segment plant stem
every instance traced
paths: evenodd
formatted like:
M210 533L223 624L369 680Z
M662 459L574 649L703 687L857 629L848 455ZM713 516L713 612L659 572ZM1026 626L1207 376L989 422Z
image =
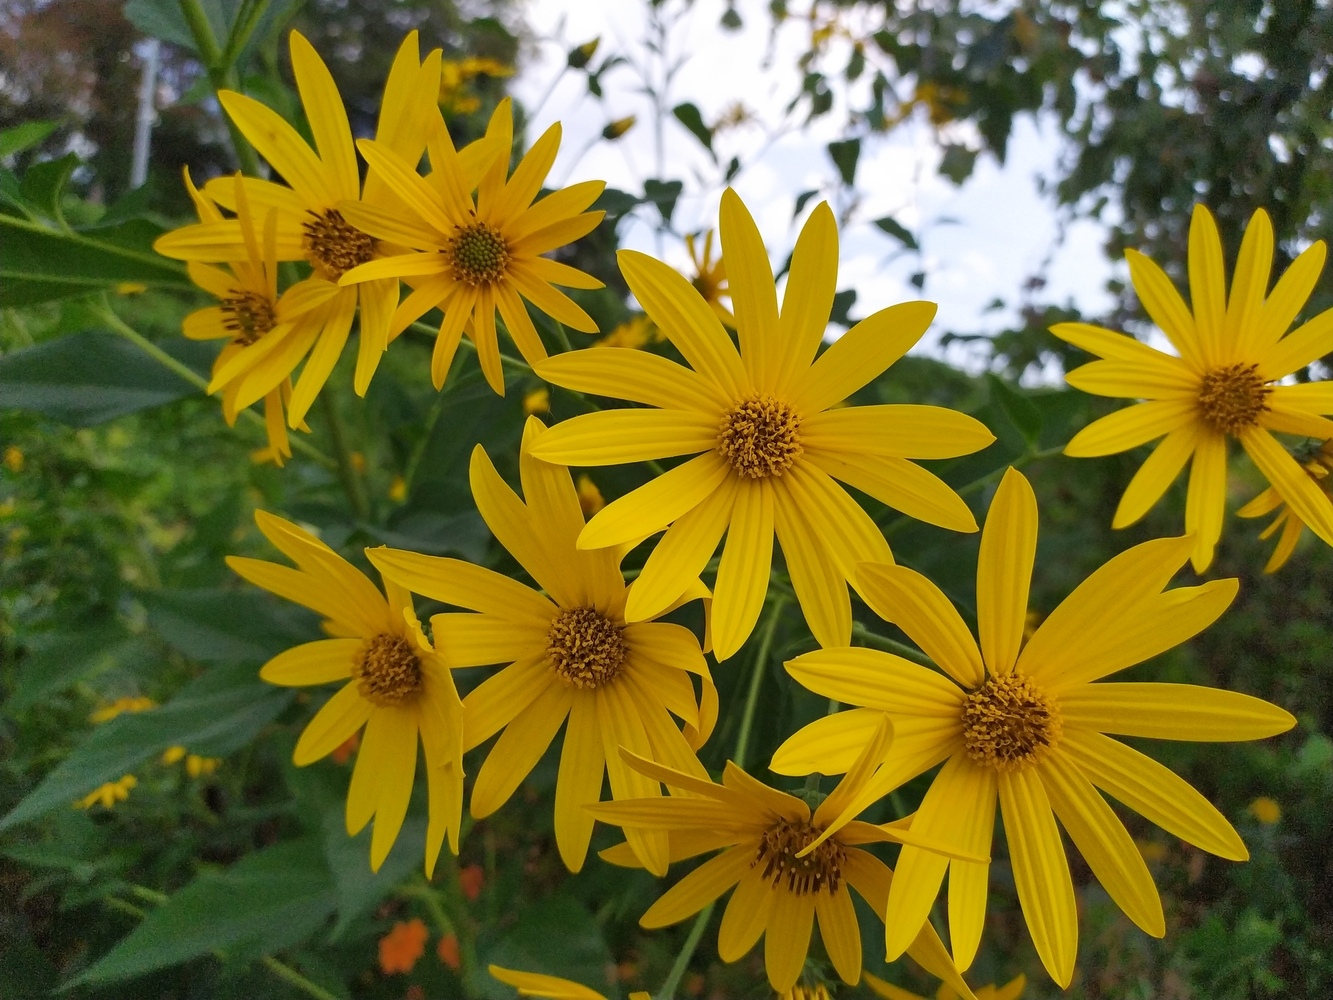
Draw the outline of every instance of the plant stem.
M343 1000L339 996L325 989L307 978L286 964L271 956L263 956L261 961L269 971L279 978L317 1000Z
M351 453L347 447L341 420L331 393L326 390L320 394L319 399L328 427L330 438L337 464L337 470L354 515L359 521L368 518L369 510L361 479L352 461Z
M766 669L777 624L786 601L785 597L778 597L771 605L762 631L735 747L732 759L737 767L744 769L759 692Z
M557 341L560 345L564 353L572 352L574 349L563 324L553 319L553 325Z
M706 926L714 910L716 903L711 902L700 911L690 930L685 941L657 995L657 1000L673 1000L677 988L686 970Z
M238 82L234 67L224 61L224 54L216 39L210 22L200 0L178 0L180 9L190 31L197 50L207 72L215 94L222 89L237 89ZM224 119L229 131L237 161L243 173L253 176L260 176L260 166L256 151L224 111Z
M853 637L872 647L895 654L925 666L934 666L933 661L923 653L911 647L890 638L874 633L859 623L854 622L852 631Z
M1008 468L1020 469L1034 462L1043 460L1062 454L1066 445L1061 445L1039 451L1030 451L1020 456L1006 466L993 470L985 475L955 490L959 495L966 495L980 490L991 483L997 481L1003 477Z

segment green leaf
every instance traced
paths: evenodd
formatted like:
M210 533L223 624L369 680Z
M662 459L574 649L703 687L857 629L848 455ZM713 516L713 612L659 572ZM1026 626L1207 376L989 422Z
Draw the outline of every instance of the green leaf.
M222 664L244 663L256 666L293 645L319 638L314 614L294 605L280 602L263 592L248 586L244 589L171 590L155 592L145 596L149 625L156 634L194 660Z
M35 412L72 426L92 426L122 415L199 394L199 389L120 337L107 332L89 331L41 343L0 357L0 407ZM216 347L180 338L161 343L163 350L194 368L206 372Z
M826 146L830 156L838 170L843 183L848 186L853 186L861 148L861 141L859 137L830 143Z
M855 289L845 289L835 293L831 310L830 321L843 326L850 327L853 323L849 316L850 310L854 305L857 298L857 293Z
M38 145L60 125L55 121L31 121L0 131L0 157L10 156Z
M918 242L909 230L891 217L884 217L873 221L874 225L887 234L897 239L909 250L915 251L919 249Z
M18 715L48 695L56 693L93 674L102 672L126 660L129 652L143 650L143 644L131 636L120 622L112 617L71 629L47 633L34 637L27 647L20 663L14 689L4 706L9 714Z
M121 715L95 728L89 738L56 767L0 821L0 830L38 817L53 809L64 808L105 782L117 779L168 747L180 744L204 756L225 756L247 743L291 702L292 692L274 688L259 681L252 667L215 669L196 679L163 707L139 713Z
M257 958L297 944L318 930L333 912L336 896L318 842L311 838L280 844L246 856L224 872L207 871L172 896L88 970L64 985L120 981L221 951L230 960Z
M606 971L612 967L612 957L598 923L582 904L565 894L548 897L522 912L513 926L503 939L481 948L485 956L478 973L491 963L510 968L537 970L579 982L605 995L613 990ZM481 973L473 981L474 995L499 1000L512 1000L513 990Z
M71 153L58 159L43 161L28 168L21 181L21 193L26 203L49 218L56 219L61 217L60 202L66 184L73 171L81 162L75 154Z
M613 221L617 220L640 203L641 199L633 194L612 188L606 188L591 206L591 210L601 210L607 212L607 218Z
M1036 405L1028 398L993 373L987 373L987 382L990 388L992 397L1009 420L1020 433L1030 449L1035 448L1040 436L1043 424L1042 414Z
M946 146L939 166L939 172L947 177L957 185L961 185L973 171L978 153L963 146L950 144Z
M705 147L716 162L716 155L713 149L713 130L706 125L697 106L692 103L686 102L673 107L672 113L680 123L698 139L701 144Z
M815 197L819 194L818 190L812 190L802 191L796 198L793 214L793 219L799 216L811 199Z
M644 182L644 200L651 202L657 207L664 225L670 225L671 219L679 197L683 190L683 182L678 180L669 181L665 182L657 179L649 179Z

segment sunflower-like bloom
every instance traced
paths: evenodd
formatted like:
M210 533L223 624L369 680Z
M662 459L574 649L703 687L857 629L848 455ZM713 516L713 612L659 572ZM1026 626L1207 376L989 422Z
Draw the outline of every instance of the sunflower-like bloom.
M262 225L257 227L240 174L233 179L237 220L246 250L246 259L229 261L226 269L192 260L187 265L192 281L219 300L217 305L197 310L184 318L183 333L189 339L230 339L214 361L209 393L221 391L225 421L232 427L240 410L263 398L269 447L263 454L280 467L291 454L283 405L291 399L290 361L284 348L293 343L308 342L328 322L327 304L337 290L327 283L302 282L279 296L277 290L276 215L268 210ZM214 202L195 187L186 168L184 181L203 224L223 222L223 215ZM309 431L302 421L297 428Z
M1196 205L1190 226L1188 259L1192 312L1163 271L1147 257L1130 249L1126 254L1134 286L1147 313L1170 341L1178 356L1163 353L1126 335L1078 322L1052 326L1053 334L1102 358L1068 373L1068 384L1097 395L1146 400L1095 421L1076 435L1064 450L1069 456L1090 457L1118 453L1163 438L1126 487L1112 523L1117 529L1138 521L1156 502L1191 461L1184 530L1194 535L1193 565L1200 573L1210 565L1225 517L1228 438L1234 437L1299 518L1327 543L1333 544L1333 504L1273 436L1274 431L1328 440L1333 433L1333 382L1282 385L1279 381L1333 350L1333 310L1327 310L1284 337L1315 285L1327 255L1321 240L1300 254L1266 298L1274 246L1271 222L1263 210L1256 211L1245 232L1229 297L1217 224L1206 208Z
M721 784L623 752L626 760L639 772L682 793L660 798L603 803L589 809L598 818L622 827L628 837L636 830L669 831L672 862L723 848L661 896L642 916L639 923L648 930L668 926L692 916L734 886L719 928L718 951L723 962L739 961L764 936L765 965L770 984L780 995L792 989L802 971L816 920L827 956L844 983L857 984L862 970L861 935L850 891L853 887L877 914L883 914L894 873L861 845L889 841L920 843L915 834L852 820L826 839L821 836L827 825L857 799L890 748L894 726L881 712L873 734L845 776L813 813L804 800L769 787L728 761ZM912 927L907 952L928 971L971 996L930 923L922 921ZM640 865L628 844L600 852L604 860L629 867ZM820 846L805 852L818 839Z
M393 314L391 330L395 335L433 307L444 311L432 359L432 378L436 389L441 388L462 335L466 330L476 346L483 373L495 392L505 394L495 321L497 308L516 347L531 366L548 356L525 305L525 299L561 323L587 333L598 332L592 319L554 284L583 289L601 288L602 283L588 274L544 256L592 231L606 213L585 211L604 189L604 182L588 181L554 192L535 202L558 151L562 128L556 122L539 139L508 177L508 155L499 156L483 173L474 199L468 173L436 108L426 143L433 172L425 178L416 173L416 161L380 141L361 140L357 147L402 202L399 209L384 210L368 205L344 205L343 212L372 236L418 250L365 263L342 276L341 285L411 277L416 287ZM508 152L512 144L512 104L507 98L495 109L486 134L496 147Z
M604 995L577 982L549 975L509 969L492 964L488 966L489 973L498 980L514 987L521 996L546 998L550 1000L608 1000ZM650 994L645 991L634 991L629 994L629 1000L649 1000Z
M686 234L685 240L694 273L690 279L692 285L723 323L734 330L736 324L735 317L721 302L721 298L730 296L724 263L720 255L714 260L713 254L715 233L711 229L702 235L702 247L694 234Z
M1249 856L1237 833L1217 809L1165 766L1104 734L1176 740L1250 740L1282 733L1296 722L1289 713L1254 697L1199 686L1161 683L1092 683L1184 642L1213 622L1235 598L1235 578L1164 591L1194 546L1189 536L1148 541L1118 555L1087 578L1043 621L1025 645L1022 640L1037 536L1037 502L1025 477L1010 468L998 489L982 535L977 576L978 644L947 597L929 580L904 566L862 566L861 590L874 611L897 625L943 670L943 674L884 652L852 648L816 651L787 662L789 673L810 690L863 708L806 727L780 747L771 766L782 774L844 767L883 712L889 712L900 734L889 762L830 829L903 782L944 760L910 827L927 842L943 840L975 854L989 854L998 797L1020 904L1042 962L1063 988L1072 978L1077 942L1076 900L1056 817L1113 900L1146 932L1161 937L1165 930L1160 899L1140 852L1097 788L1202 850L1237 861ZM955 861L907 845L902 852L887 908L886 945L890 959L900 954L929 913L949 865L949 921L954 960L965 970L976 955L985 915L989 865Z
M850 643L851 607L846 585L859 561L891 562L890 549L874 522L834 479L838 479L914 517L955 530L977 530L967 504L941 480L907 459L953 457L974 452L995 439L979 421L949 409L920 405L834 406L878 376L918 340L935 313L934 303L912 302L887 308L863 320L815 360L830 313L837 276L837 227L827 203L816 209L798 237L781 313L761 235L739 197L729 189L722 198L721 234L739 333L739 354L719 319L695 288L668 266L633 250L618 253L621 270L639 303L690 363L690 369L651 353L623 351L572 351L535 366L540 377L567 388L644 403L655 409L618 409L577 416L545 432L532 449L541 460L589 467L702 453L609 505L591 520L578 540L582 549L618 545L668 529L644 566L625 612L631 621L659 614L706 565L725 532L727 537L716 578L712 625L716 655L723 660L736 652L752 631L766 595L775 531L806 620L822 646Z
M594 823L584 807L599 800L606 772L614 798L660 795L660 786L624 765L617 751L621 745L703 774L694 752L706 740L717 717L717 698L697 638L684 626L656 622L626 623L623 612L628 590L618 565L621 552L579 550L574 543L585 521L569 470L534 460L528 448L543 425L533 416L524 430L519 472L526 503L503 481L480 445L474 450L469 474L475 503L494 535L541 587L544 594L496 572L461 561L384 548L368 549L368 556L385 577L421 595L478 613L443 613L430 619L440 653L451 667L509 664L469 693L464 702L465 745L470 750L503 729L475 779L470 806L473 817L484 818L503 806L542 756L567 718L555 796L555 833L560 855L571 872L582 869ZM651 871L666 871L666 834L649 832L631 838L635 848ZM697 580L675 602L708 594ZM697 702L689 674L703 678L703 704ZM685 722L685 735L668 713Z
M975 992L976 1000L1019 1000L1026 986L1026 977L1022 973L1003 986L989 985L977 988ZM866 982L876 994L889 1000L928 1000L925 998L887 982L867 972L865 976ZM941 984L935 995L935 1000L958 1000L958 994L947 984Z
M446 834L456 854L459 836L463 788L462 706L449 670L423 634L413 610L411 594L386 577L383 593L362 573L310 533L275 515L257 510L256 523L269 541L296 564L295 568L251 558L227 557L228 566L247 581L313 610L324 618L323 628L332 637L299 645L267 661L259 676L276 685L301 686L346 682L313 717L299 738L292 759L301 767L330 754L364 727L346 803L346 827L353 836L375 818L369 861L377 871L395 842L409 807L417 761L418 733L425 755L429 800L425 869L431 875Z
M1260 539L1266 539L1280 531L1277 544L1265 568L1265 573L1274 573L1286 563L1294 550L1306 524L1275 487L1269 487L1239 510L1237 515L1247 518L1258 518L1278 511L1278 515L1260 534ZM1301 466L1323 493L1333 502L1333 439L1324 443Z
M309 42L295 30L289 36L293 72L315 143L314 150L290 124L260 102L233 91L220 91L219 99L232 121L285 181L286 185L254 178L244 181L251 205L276 217L274 249L278 260L307 260L314 272L301 283L329 288L328 322L297 337L284 338L284 348L263 367L275 386L309 353L289 405L289 425L298 428L331 373L347 341L360 298L360 337L354 387L363 396L390 338L390 320L398 303L399 281L387 276L359 289L337 287L343 273L382 254L386 248L375 237L351 224L338 206L351 199L380 207L393 206L394 198L372 169L363 192L348 117L332 76ZM377 140L411 162L419 159L425 146L426 127L440 76L440 51L433 51L423 63L418 56L417 32L410 33L398 51L386 85L377 128ZM154 247L165 256L204 262L244 260L248 252L239 221L232 219L185 227L161 236ZM237 209L231 178L209 182L204 191L225 208ZM489 143L469 156L476 164L487 163L497 149Z

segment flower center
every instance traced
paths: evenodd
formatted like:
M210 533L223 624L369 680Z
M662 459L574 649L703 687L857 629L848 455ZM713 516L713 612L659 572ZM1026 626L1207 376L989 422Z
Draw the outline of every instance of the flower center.
M1003 771L1023 770L1038 762L1059 742L1062 732L1062 723L1058 706L1050 700L1036 683L1021 674L1013 673L1008 675L992 677L980 688L967 696L962 711L965 747L972 761Z
M797 895L809 894L824 890L835 893L841 885L842 869L846 856L844 847L832 836L804 857L796 856L823 832L805 823L798 824L782 819L763 833L753 865L764 864L763 877L770 880L775 887L784 884L787 890Z
M478 223L460 228L444 249L444 254L456 280L472 286L492 284L504 275L510 257L510 248L498 230L484 223Z
M348 271L375 258L378 250L378 240L349 224L337 209L329 209L321 213L310 212L311 219L303 223L303 246L312 265L330 280L335 281Z
M232 335L233 343L244 346L254 343L276 325L276 316L273 304L268 297L254 292L241 291L220 299L219 306L223 314L223 325Z
M551 623L548 633L547 653L554 670L567 684L580 689L594 689L610 682L619 674L627 657L628 649L620 627L589 606L562 610Z
M415 649L403 636L388 633L381 633L368 640L353 668L353 675L357 682L360 694L372 703L383 706L399 705L417 694L422 684L421 661Z
M760 479L784 474L803 452L800 436L800 418L788 403L768 394L756 394L740 402L722 417L717 438L716 449L729 462L736 473L745 478Z
M1198 410L1202 419L1218 431L1233 435L1256 424L1261 413L1269 409L1267 398L1271 390L1258 373L1258 364L1236 364L1210 370L1201 381L1198 398Z

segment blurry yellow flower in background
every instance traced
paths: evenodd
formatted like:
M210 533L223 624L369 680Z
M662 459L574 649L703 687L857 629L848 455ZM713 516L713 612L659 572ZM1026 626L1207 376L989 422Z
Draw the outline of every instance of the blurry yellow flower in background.
M136 296L146 291L148 286L143 283L131 281L125 281L117 284L114 289L116 294L121 296L128 297Z
M890 713L899 732L894 754L859 798L846 808L831 829L903 783L944 760L911 823L913 835L980 855L990 853L997 798L1022 911L1046 970L1063 989L1073 976L1078 932L1075 894L1056 816L1110 898L1144 931L1160 938L1166 930L1161 903L1150 873L1128 832L1097 788L1197 847L1227 859L1245 860L1248 851L1230 823L1204 797L1163 765L1104 734L1197 742L1261 739L1290 729L1296 719L1279 707L1243 694L1186 684L1095 681L1173 648L1212 624L1233 601L1239 581L1228 579L1164 591L1194 547L1190 536L1144 542L1111 559L1082 583L1022 643L1037 537L1037 502L1025 477L1010 468L996 493L982 533L976 588L979 645L947 596L923 575L900 565L862 566L860 588L872 610L904 631L943 672L874 649L824 649L787 662L788 673L812 692L863 708L834 715L802 729L779 748L771 765L779 773L829 772L848 765L882 712ZM989 866L904 846L889 901L885 943L889 959L897 958L929 914L948 870L950 931L954 960L965 971L976 956L986 913Z
M440 82L437 102L444 115L468 115L480 109L481 99L470 91L468 85L479 76L506 78L514 74L514 68L492 58L468 56L461 60L443 60L440 69Z
M590 517L602 509L605 505L605 500L600 490L592 479L586 474L580 474L575 483L581 509L585 517Z
M604 182L588 181L551 193L534 203L552 166L560 144L561 126L556 122L537 140L509 177L508 169L513 127L510 99L499 104L486 131L496 155L482 174L474 203L473 183L437 110L425 126L432 172L424 178L416 173L416 161L380 141L360 140L357 148L401 200L401 207L385 210L365 205L340 203L348 218L371 235L419 251L368 261L342 275L342 286L411 277L416 287L393 314L391 332L396 334L436 306L444 312L431 363L432 381L441 389L464 331L473 339L484 376L497 394L505 394L495 317L497 309L512 340L530 366L546 357L546 350L527 311L526 301L561 323L583 332L596 333L596 323L555 285L591 290L603 286L596 278L544 255L588 234L606 213L585 211L604 189Z
M1248 808L1249 812L1261 823L1265 825L1273 825L1280 821L1282 813L1281 806L1273 799L1265 796L1261 796L1252 801Z
M83 798L75 802L75 807L86 810L100 804L104 809L111 809L116 804L127 800L130 792L138 783L137 778L132 774L126 774L116 781L105 783Z
M1280 531L1277 544L1265 568L1265 573L1274 573L1288 561L1298 542L1306 525L1290 504L1286 503L1280 491L1271 486L1238 510L1238 515L1245 518L1258 518L1278 511L1278 515L1258 537L1265 540ZM1325 495L1333 502L1333 440L1325 442L1300 465Z
M766 786L729 761L720 784L624 752L625 758L637 771L672 788L671 797L607 802L590 808L596 818L621 826L628 836L637 830L664 831L670 836L670 860L679 861L722 848L722 852L695 868L658 899L640 918L642 928L656 929L686 920L735 886L718 931L718 955L725 962L739 961L764 936L764 960L770 986L780 994L792 989L803 968L816 922L827 954L842 981L855 986L862 972L861 934L850 891L852 887L881 917L894 875L887 866L858 845L915 838L903 831L852 821L806 854L830 821L856 800L891 746L893 728L882 713L873 735L843 779L813 812L804 800ZM925 969L970 995L933 928L924 920L912 927L907 951ZM600 852L604 861L635 868L642 863L625 844Z
M184 746L171 746L161 756L161 763L168 766L172 765L184 760L188 777L195 778L213 774L222 762L219 758L205 757L189 753Z
M396 503L402 502L406 498L407 492L407 483L403 476L399 475L395 475L392 480L388 489L387 495L390 500Z
M104 723L124 713L136 713L156 708L157 704L153 699L142 696L127 696L118 699L94 711L89 717L89 721L95 724Z
M640 349L651 343L661 342L664 338L662 332L647 315L639 314L615 327L612 331L594 342L591 346L602 348L621 348Z
M523 411L525 415L532 416L550 411L550 393L548 388L542 387L529 391L523 398Z
M637 121L636 115L610 121L602 130L602 137L609 141L615 141L621 138L633 128Z
M22 472L25 464L25 457L23 451L16 446L11 445L5 448L3 459L3 463L12 473L17 474Z
M1198 204L1190 227L1188 264L1192 311L1167 276L1152 260L1133 250L1126 251L1131 277L1143 307L1179 355L1165 354L1127 335L1078 322L1053 325L1054 335L1102 358L1069 372L1069 385L1102 396L1147 400L1101 418L1079 432L1064 450L1069 456L1090 457L1120 453L1163 437L1125 489L1112 525L1121 529L1139 520L1162 496L1190 461L1184 531L1194 535L1193 566L1198 573L1210 566L1225 518L1228 439L1236 439L1297 518L1333 546L1333 502L1272 435L1277 432L1328 440L1333 434L1333 381L1287 385L1279 381L1333 351L1333 309L1327 310L1287 335L1287 330L1313 291L1327 255L1322 240L1302 252L1268 295L1274 240L1268 213L1256 210L1245 232L1228 297L1221 242L1212 213Z
M847 645L851 635L851 605L846 584L861 561L892 562L889 546L873 520L835 480L840 480L899 510L951 530L977 530L968 506L945 482L908 459L957 457L987 446L995 437L976 419L935 405L836 406L899 359L919 339L935 313L934 303L908 302L879 311L855 326L815 360L831 311L837 276L837 226L826 202L815 209L797 240L781 314L766 251L752 217L730 188L722 197L721 232L740 341L739 353L717 315L694 287L670 267L639 252L620 250L620 268L637 300L693 367L640 351L575 351L535 365L540 378L568 388L647 405L580 415L547 430L532 447L541 460L588 467L698 454L611 504L594 517L578 539L581 549L627 544L667 529L644 565L625 612L631 621L659 614L706 566L725 533L712 613L713 643L719 660L733 656L753 630L766 596L776 532L795 592L812 632L822 645Z
M722 322L733 330L736 326L735 316L721 302L721 298L730 296L724 264L720 254L713 260L714 231L710 229L702 235L702 246L698 244L696 234L686 234L685 240L693 271L689 277L691 284Z
M1020 974L1002 987L991 985L980 987L975 990L976 1000L1019 1000L1026 985L1026 977ZM926 998L901 988L867 972L865 976L866 982L876 994L889 1000L928 1000ZM958 1000L958 993L947 984L941 984L935 995L935 1000Z
M230 555L226 563L245 580L320 613L330 638L299 645L269 660L259 674L265 681L289 687L346 682L319 710L299 738L292 759L302 767L330 754L365 726L347 798L346 827L353 836L375 818L371 847L371 868L378 870L398 835L409 806L417 763L418 733L424 751L429 797L425 868L432 874L446 832L453 850L457 851L462 799L462 707L451 674L423 634L414 613L410 593L386 578L382 592L363 574L308 531L271 514L257 510L255 519L262 533L298 567Z
M548 975L509 969L492 964L487 967L493 977L515 988L521 996L546 998L546 1000L608 1000L604 995L588 987L570 980ZM634 991L629 994L629 1000L650 1000L650 994L645 991Z

